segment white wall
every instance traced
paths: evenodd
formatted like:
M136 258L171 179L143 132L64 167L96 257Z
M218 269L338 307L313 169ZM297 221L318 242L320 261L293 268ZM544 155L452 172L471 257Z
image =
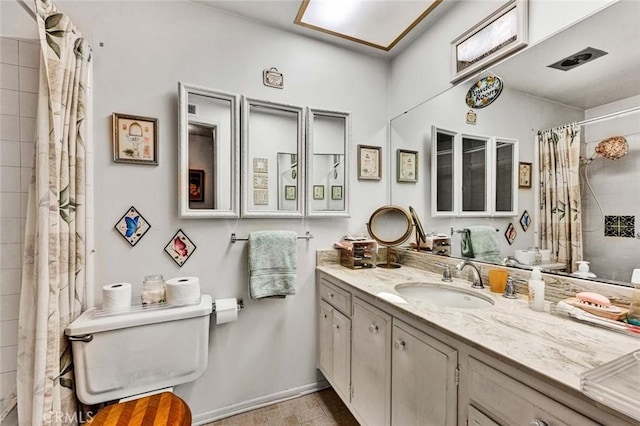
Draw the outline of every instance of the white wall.
M57 7L70 16L93 47L96 199L96 296L105 283L130 280L139 290L144 274L160 273L167 277L192 274L200 277L203 291L215 297L245 297L245 307L237 322L210 328L209 366L201 379L176 390L190 405L196 421L208 419L251 400L316 383L320 377L315 368L315 250L329 247L346 232L361 230L371 213L388 199L386 182L357 182L355 169L351 170L352 194L350 219L276 220L182 220L177 217L177 162L178 140L177 84L178 80L261 99L326 109L352 111L353 123L353 144L387 145L387 62L236 18L190 2L78 2L59 2ZM309 229L316 239L298 242L298 294L283 300L250 301L247 295L247 243L229 244L231 232L245 238L250 230L287 229L303 234ZM111 149L111 115L113 111L159 118L160 165L156 167L113 163ZM133 249L112 227L130 205L134 205L153 226ZM177 229L182 229L196 244L197 250L181 269L162 250ZM285 88L281 90L263 87L261 70L275 66L284 74ZM126 356L125 348L114 348L114 356Z

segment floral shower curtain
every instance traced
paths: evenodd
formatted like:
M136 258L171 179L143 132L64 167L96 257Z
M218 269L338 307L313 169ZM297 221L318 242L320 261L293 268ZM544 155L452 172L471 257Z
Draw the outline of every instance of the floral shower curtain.
M540 174L540 207L541 249L552 249L552 255L556 257L558 262L565 263L569 272L574 271L575 261L582 259L582 233L579 173L580 128L576 123L544 131L538 134Z
M76 397L74 392L71 348L64 335L64 328L79 315L86 305L85 294L87 274L86 262L87 222L87 156L90 151L87 143L90 130L88 108L89 91L88 84L91 54L90 47L67 17L58 11L50 1L36 0L36 13L42 55L41 59L35 154L34 177L30 185L25 240L22 285L20 303L17 379L19 424L23 425L58 424L74 424L78 422Z

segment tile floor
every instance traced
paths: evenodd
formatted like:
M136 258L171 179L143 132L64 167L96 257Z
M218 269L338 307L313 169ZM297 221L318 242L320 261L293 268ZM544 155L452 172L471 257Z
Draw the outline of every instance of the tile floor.
M336 393L330 388L321 391L244 413L207 424L206 426L240 426L263 425L292 426L296 425L315 426L330 426L334 425L345 426L360 426Z

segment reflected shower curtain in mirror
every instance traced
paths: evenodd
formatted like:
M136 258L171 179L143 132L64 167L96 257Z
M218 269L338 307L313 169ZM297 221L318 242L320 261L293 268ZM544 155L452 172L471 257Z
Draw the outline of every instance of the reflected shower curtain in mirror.
M538 134L540 174L540 248L545 249L551 249L558 262L566 263L568 272L572 272L576 261L582 259L582 234L579 173L580 128L576 123L543 131Z
M20 303L17 376L18 416L20 425L43 424L74 424L78 422L77 405L74 389L70 346L64 334L65 327L79 315L86 305L85 294L87 274L86 251L88 233L92 227L87 227L87 157L91 151L88 142L90 123L89 89L88 85L91 51L87 41L82 38L67 16L60 14L52 3L36 0L36 11L41 51L40 76L36 130L34 176L30 185L24 250L23 273Z

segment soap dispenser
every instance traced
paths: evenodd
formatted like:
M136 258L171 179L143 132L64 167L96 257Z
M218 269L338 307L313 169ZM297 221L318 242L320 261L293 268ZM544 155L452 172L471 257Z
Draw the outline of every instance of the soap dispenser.
M528 294L529 306L532 310L539 311L544 311L545 290L545 285L540 268L536 267L532 271L531 276L528 282Z
M575 261L578 266L578 271L577 271L572 274L585 278L596 278L596 275L592 272L590 270L589 263L591 262L585 261Z

